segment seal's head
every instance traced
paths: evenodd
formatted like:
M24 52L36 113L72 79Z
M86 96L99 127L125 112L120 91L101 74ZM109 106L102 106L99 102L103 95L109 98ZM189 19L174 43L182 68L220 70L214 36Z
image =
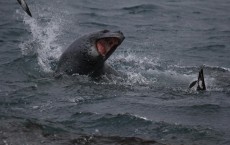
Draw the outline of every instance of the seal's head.
M100 31L85 35L81 37L72 43L63 53L60 58L58 63L56 72L60 74L63 73L69 74L71 75L75 73L86 75L88 75L92 74L98 76L102 74L104 74L105 70L104 63L122 42L125 38L122 32L118 31L114 32L112 32L108 30L102 30L104 31Z
M103 30L90 35L91 39L90 40L94 42L90 43L95 45L90 49L89 53L91 53L91 56L98 57L104 58L103 59L104 61L108 59L110 56L123 41L125 38L122 32L118 31L114 32L112 32L108 30Z

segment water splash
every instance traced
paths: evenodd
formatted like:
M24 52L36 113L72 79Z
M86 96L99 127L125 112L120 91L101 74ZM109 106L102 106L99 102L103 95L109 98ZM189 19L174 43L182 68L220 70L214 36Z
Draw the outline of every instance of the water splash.
M150 79L149 78L146 71L151 68L153 69L160 66L159 62L159 58L148 58L147 56L143 57L139 56L132 52L127 51L129 52L120 53L116 55L112 56L109 62L111 63L112 61L113 66L123 73L127 76L127 79L122 81L121 83L128 85L132 85L136 84L143 85L147 85L155 82L155 78L154 77Z
M51 63L55 61L60 57L61 53L61 47L58 43L58 39L57 38L61 33L61 28L62 22L60 18L57 18L57 16L53 16L49 19L45 20L44 19L28 18L28 17L24 15L23 20L24 18L24 23L28 25L31 33L32 37L28 40L24 42L20 45L21 49L23 55L33 55L33 54L37 55L37 58L39 66L41 67L43 71L48 72L52 72L52 67Z

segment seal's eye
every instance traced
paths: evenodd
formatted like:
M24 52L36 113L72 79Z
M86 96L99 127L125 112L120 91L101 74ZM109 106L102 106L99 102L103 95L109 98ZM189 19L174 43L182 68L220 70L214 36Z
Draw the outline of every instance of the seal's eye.
M110 31L108 30L103 30L102 33L108 33Z

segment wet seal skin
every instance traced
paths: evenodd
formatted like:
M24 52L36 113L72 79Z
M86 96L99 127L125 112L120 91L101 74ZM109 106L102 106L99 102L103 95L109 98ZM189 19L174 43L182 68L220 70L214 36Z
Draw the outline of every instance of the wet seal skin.
M26 2L24 1L26 0L17 0L18 2L26 13L31 17L32 17L32 15Z
M197 88L195 88L197 91L206 90L206 87L204 77L203 69L202 69L199 71L198 78L197 80L192 82L189 86L189 89L191 89L195 87Z
M71 75L76 74L83 75L87 75L93 77L100 77L101 75L108 74L112 74L117 75L117 72L114 70L108 65L105 62L117 48L123 41L125 38L122 32L118 31L114 32L112 32L108 30L104 30L100 31L85 35L81 37L75 41L64 51L59 60L57 66L54 76L57 78L61 77L64 74Z

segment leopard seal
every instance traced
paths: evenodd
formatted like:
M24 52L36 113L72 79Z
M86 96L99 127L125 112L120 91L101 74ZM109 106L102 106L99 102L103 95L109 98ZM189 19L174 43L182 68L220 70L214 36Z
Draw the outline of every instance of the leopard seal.
M57 79L58 78L64 74L71 75L76 74L83 75L87 75L93 77L99 77L102 75L108 74L112 74L116 75L117 73L116 71L111 68L107 63L106 65L106 61L117 48L123 41L125 37L121 31L118 31L112 32L108 30L103 30L97 32L91 33L83 36L74 41L62 54L57 64L57 67L54 75Z

